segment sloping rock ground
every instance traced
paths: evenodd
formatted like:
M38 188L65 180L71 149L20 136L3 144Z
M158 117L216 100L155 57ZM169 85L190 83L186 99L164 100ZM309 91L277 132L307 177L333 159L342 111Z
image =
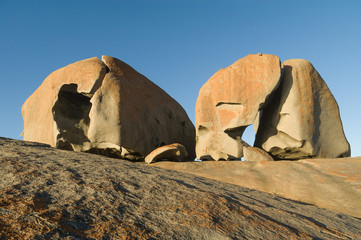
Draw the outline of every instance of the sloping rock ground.
M320 159L310 159L294 161L277 161L271 162L267 161L253 162L232 161L212 162L193 162L185 163L163 162L155 163L154 166L190 173L200 176L209 178L270 193L273 193L286 198L311 204L328 209L361 218L361 157L354 158Z
M54 149L43 144L0 138L0 239L218 239L356 239L361 236L361 219L327 210L258 191L193 175L96 155Z

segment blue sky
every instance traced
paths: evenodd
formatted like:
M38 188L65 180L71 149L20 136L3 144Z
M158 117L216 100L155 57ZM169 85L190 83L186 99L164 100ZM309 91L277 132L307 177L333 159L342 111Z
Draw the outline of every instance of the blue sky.
M303 58L311 61L328 85L339 104L345 132L351 146L353 156L361 156L360 124L361 114L357 103L361 103L361 77L359 73L361 66L361 1L332 0L293 1L224 0L220 1L206 0L189 0L101 1L83 0L71 1L67 0L57 1L26 1L0 0L0 77L1 81L0 96L0 136L19 139L23 126L23 122L20 110L23 103L51 72L68 64L87 58L104 55L114 56L126 62L164 89L184 107L190 118L194 121L194 109L200 87L218 70L249 54L259 52L278 55L282 61L294 58ZM245 140L251 142L254 134L250 128L245 134Z

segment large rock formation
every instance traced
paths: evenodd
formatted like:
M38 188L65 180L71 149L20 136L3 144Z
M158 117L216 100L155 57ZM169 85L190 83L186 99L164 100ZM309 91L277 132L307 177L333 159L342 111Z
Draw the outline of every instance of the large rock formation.
M157 147L176 142L183 144L186 148L191 160L195 158L195 129L183 108L163 90L125 63L115 58L103 56L103 62L96 58L88 59L71 64L50 74L41 85L25 102L22 109L24 121L24 140L28 140L46 143L59 148L81 151L86 151L131 159L143 158Z
M357 218L250 189L192 175L90 154L58 150L41 144L0 138L0 239L176 239L304 239L358 239L361 234L361 220ZM207 162L199 164L219 164L235 162ZM228 167L227 170L237 171ZM246 180L242 178L239 182Z
M350 147L344 134L337 103L329 89L324 81L309 61L300 59L293 59L284 62L281 84L274 97L262 112L256 137L255 146L262 148L271 154L275 159L295 159L315 157L327 158L342 157L350 156Z
M202 159L240 159L243 155L243 144L241 138L246 127L254 123L256 117L258 112L263 106L270 95L278 86L281 74L280 60L277 56L264 54L250 55L237 61L233 64L225 69L221 69L215 74L204 84L200 90L196 106L196 150L197 158Z
M212 161L200 162L184 162L180 163L168 162L162 162L154 163L153 166L185 172L221 181L278 195L293 200L315 205L324 208L361 218L361 157L355 158L312 159L307 159L296 161L262 161L256 162L228 161L216 162Z

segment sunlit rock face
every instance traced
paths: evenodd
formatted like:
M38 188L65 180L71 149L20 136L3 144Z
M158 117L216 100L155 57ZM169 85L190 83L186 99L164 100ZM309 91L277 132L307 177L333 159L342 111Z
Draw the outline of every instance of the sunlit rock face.
M262 109L266 101L279 84L281 73L280 60L277 56L265 54L261 54L253 55L251 54L237 61L228 67L220 70L216 73L204 84L200 90L196 105L196 152L197 158L204 160L221 160L240 159L243 155L243 142L241 138L246 127L254 123L258 112Z
M115 157L120 157L134 160L141 159L158 147L176 142L185 146L189 155L189 159L195 159L195 129L183 108L163 90L125 63L113 57L103 56L102 61L95 57L71 64L54 72L47 77L39 88L27 99L22 108L22 112L24 120L24 128L23 135L25 140L47 143L56 148L97 153Z
M301 59L294 59L283 62L283 67L282 78L280 86L267 106L262 110L255 142L255 146L262 148L268 152L276 159L296 159L314 157L329 158L350 156L350 147L344 133L337 103L335 99L324 81L309 61Z

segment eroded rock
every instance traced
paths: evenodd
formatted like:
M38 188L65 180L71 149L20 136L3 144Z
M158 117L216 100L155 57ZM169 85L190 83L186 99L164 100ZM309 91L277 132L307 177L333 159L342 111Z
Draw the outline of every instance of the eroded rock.
M220 70L211 77L202 87L199 93L196 106L196 150L197 158L202 160L239 159L243 156L243 146L241 138L246 127L254 123L256 117L259 110L262 109L265 102L278 85L281 75L280 60L277 56L265 54L258 54L256 55L249 55L237 61L228 67Z
M74 63L56 71L47 77L43 83L25 102L22 109L24 121L24 140L43 142L59 148L80 151L85 151L136 160L142 159L154 149L158 147L176 142L183 144L187 149L190 159L195 159L195 129L183 108L162 89L125 63L113 57L103 56L102 62L97 58L93 58Z
M52 73L47 77L41 85L25 102L22 108L22 113L24 120L24 127L23 136L25 140L47 143L53 146L57 146L61 148L70 148L81 149L81 145L88 140L86 134L89 122L87 115L91 106L90 97L97 89L101 84L104 77L107 71L106 65L96 57L71 64ZM73 145L68 145L70 141Z
M178 161L182 161L188 157L188 154L184 146L180 144L176 143L175 143L173 144L172 144L160 147L154 150L149 154L145 157L145 162L149 164L152 162L155 162L162 159L165 160Z
M337 103L335 99L324 81L309 61L301 59L286 60L283 64L283 77L279 88L268 106L262 111L255 142L255 146L262 148L271 154L277 159L297 159L314 157L325 158L345 157L350 155L350 147L344 134Z

